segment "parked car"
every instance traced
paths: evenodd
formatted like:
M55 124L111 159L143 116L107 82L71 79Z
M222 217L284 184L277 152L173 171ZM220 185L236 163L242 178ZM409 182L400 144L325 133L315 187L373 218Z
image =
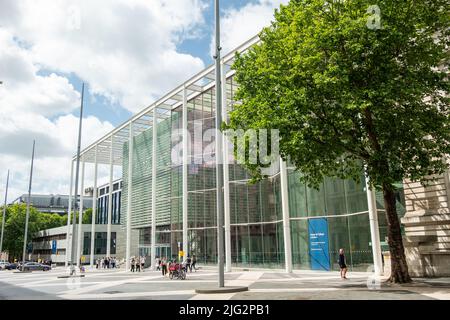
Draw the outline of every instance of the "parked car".
M28 262L24 264L23 269L25 271L36 271L38 270L47 271L51 270L51 266L46 265L35 262Z
M9 264L8 262L4 261L0 261L0 270L5 270L7 265Z
M18 264L16 263L10 263L4 267L6 268L4 269L9 270L14 270L18 268Z

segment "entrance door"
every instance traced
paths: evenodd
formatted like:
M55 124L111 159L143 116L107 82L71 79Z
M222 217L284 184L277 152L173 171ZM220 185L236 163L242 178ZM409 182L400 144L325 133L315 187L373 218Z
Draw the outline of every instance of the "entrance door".
M317 219L311 219L308 221L309 225L309 246L311 266L312 270L320 270L329 271L330 269L329 241L328 236L328 223L326 218L321 218Z

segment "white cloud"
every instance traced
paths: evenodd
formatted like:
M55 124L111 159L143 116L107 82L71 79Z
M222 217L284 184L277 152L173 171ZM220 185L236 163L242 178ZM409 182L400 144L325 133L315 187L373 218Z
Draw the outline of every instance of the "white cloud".
M67 78L52 73L48 75L39 75L40 69L32 60L31 53L17 44L9 32L0 28L0 72L2 84L0 88L0 190L3 190L6 178L6 170L11 169L11 187L8 200L12 200L27 191L28 185L32 140L36 139L36 158L33 191L41 193L67 193L68 189L70 170L67 170L76 145L78 125L78 119L70 113L79 106L80 95L69 82ZM84 119L83 132L83 145L87 145L113 129L111 124L91 116Z
M274 10L280 6L280 4L287 4L290 0L258 0L258 1L251 3L239 8L231 8L226 10L222 13L221 28L221 39L222 53L226 54L254 36L256 36L264 27L269 26L274 19ZM211 54L213 54L215 45L213 38L210 46Z
M176 44L194 32L195 27L203 22L203 11L205 6L201 0L79 0L71 6L67 6L68 1L58 0L20 0L15 7L5 8L15 13L16 18L14 22L6 21L5 27L28 47L33 61L48 69L65 73L74 73L90 84L90 88L93 93L100 94L134 112L139 111L162 93L168 91L203 68L204 64L199 58L177 52Z
M197 27L203 23L203 12L206 7L204 0L83 0L70 2L65 0L0 0L0 79L3 83L0 88L0 191L4 188L7 168L12 170L10 201L27 191L32 141L36 138L36 157L33 193L68 193L71 158L75 151L78 121L71 113L79 107L80 94L69 81L66 75L73 74L87 82L91 93L103 96L133 112L140 110L161 95L205 67L201 59L177 51L177 45L184 39L196 36ZM86 146L113 129L111 124L91 116L84 119L82 145ZM107 175L107 168L99 168L100 176ZM86 181L85 187L93 183L91 179ZM86 169L88 174L93 169L88 165ZM105 182L104 176L99 183Z

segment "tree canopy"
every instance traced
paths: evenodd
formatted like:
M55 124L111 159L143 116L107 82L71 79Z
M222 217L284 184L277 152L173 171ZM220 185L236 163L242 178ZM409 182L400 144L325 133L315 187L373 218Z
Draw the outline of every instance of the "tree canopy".
M275 21L260 33L260 42L243 54L237 54L233 68L236 72L235 78L239 86L234 99L240 101L231 113L229 124L223 127L234 129L278 129L280 134L279 150L283 159L291 161L302 174L301 179L310 186L318 187L326 176L358 180L365 165L371 186L383 191L385 205L389 228L388 235L392 261L392 281L409 282L398 218L395 211L394 184L406 178L423 181L431 175L443 173L447 169L450 150L449 89L448 76L450 33L449 22L450 2L446 0L389 0L377 1L377 7L369 0L337 1L310 0L293 0L275 12ZM260 166L246 162L246 167L256 179L262 178Z
M239 87L235 98L241 102L231 113L230 128L280 129L280 152L284 159L288 157L303 174L303 180L316 187L325 176L358 177L361 171L361 162L366 165L372 183L379 188L384 184L391 185L407 177L417 181L428 175L442 172L448 167L443 160L450 152L449 99L448 67L449 55L449 1L433 1L379 1L380 15L380 30L367 27L372 15L366 11L374 1L349 1L293 0L275 13L275 22L260 33L261 42L243 55L238 55L234 67ZM255 176L259 174L258 167L248 165Z
M26 213L26 204L14 204L7 207L5 223L4 236L3 250L8 251L11 258L22 258ZM30 211L27 240L31 242L33 235L39 231L64 226L67 222L67 216L61 216L57 214L42 213L32 206L30 206ZM1 229L3 210L1 207L0 218L0 229Z

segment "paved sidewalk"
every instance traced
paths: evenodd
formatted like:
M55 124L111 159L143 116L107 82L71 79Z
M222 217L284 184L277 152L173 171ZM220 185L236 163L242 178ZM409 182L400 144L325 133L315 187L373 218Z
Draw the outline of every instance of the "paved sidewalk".
M231 294L196 294L195 289L217 287L217 274L215 268L202 268L198 272L188 273L186 280L172 280L155 271L137 272L133 273L118 269L86 270L84 278L61 279L57 276L68 274L65 268L56 268L49 272L35 272L24 274L15 274L9 271L0 271L0 299L75 299L92 300L123 299L132 300L136 299L179 300L247 300L314 300L318 299L341 300L412 300L450 300L450 278L416 279L410 285L395 285L384 283L382 279L374 279L370 273L360 272L351 272L348 280L341 280L338 272L298 271L288 274L278 270L268 270L236 271L225 274L225 285L230 286L248 286L250 291Z

